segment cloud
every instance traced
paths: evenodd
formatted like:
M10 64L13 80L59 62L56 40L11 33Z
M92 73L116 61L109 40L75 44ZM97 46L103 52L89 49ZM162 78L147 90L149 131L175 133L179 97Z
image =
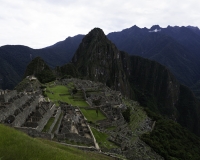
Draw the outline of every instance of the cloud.
M164 1L156 0L130 0L125 1L121 0L103 0L99 1L79 0L57 0L59 1L51 0L31 0L27 1L23 0L14 1L8 0L0 0L1 3L0 8L0 45L11 44L23 44L35 48L39 48L51 45L64 39L69 36L73 36L79 34L87 34L93 27L99 27L103 29L106 34L110 32L117 31L136 25L140 27L150 27L155 24L158 24L163 27L170 25L177 25L181 26L187 25L200 26L200 14L199 12L200 2L196 0L191 0L187 2L179 0L162 0Z

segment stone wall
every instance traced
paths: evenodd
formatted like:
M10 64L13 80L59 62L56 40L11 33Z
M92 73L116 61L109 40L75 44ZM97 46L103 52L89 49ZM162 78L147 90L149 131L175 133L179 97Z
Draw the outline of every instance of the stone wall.
M77 135L79 134L73 133L68 133L64 134L57 134L56 136L58 140L58 141L62 141L66 139L70 140L71 141L82 143L89 145L90 143L90 145L94 145L93 139L91 139L84 137Z
M41 132L46 124L47 124L48 121L53 114L55 109L55 104L50 108L52 109L50 109L44 114L42 119L38 122L38 127L35 129L40 132Z
M63 113L62 118L61 116L59 123L58 121L58 125L56 131L53 133L58 134L61 123L64 115ZM62 113L62 110L61 111Z
M5 109L2 109L0 112L0 121L4 121L9 115L14 115L15 110L19 108L24 104L26 103L26 102L29 98L29 96L25 95L24 96L20 98L15 100L14 102L9 104L5 106Z
M9 99L15 97L17 95L17 91L15 90L11 90L13 91L10 91L5 94L4 95L5 102L8 102Z
M27 106L23 111L24 112L22 112L15 117L15 120L12 124L12 126L20 127L21 125L25 123L26 120L30 113L34 111L35 110L37 105L38 105L39 101L39 99L37 96L34 101L29 105L31 106Z
M63 143L58 143L60 144L71 147L74 147L82 150L93 151L98 151L95 147L91 146L92 147L82 146L74 145Z
M56 114L54 121L51 126L48 133L51 133L55 125L58 120L61 113L61 108L59 107Z
M53 138L53 134L46 133L40 132L39 132L36 130L32 128L20 127L14 127L14 128L27 134L32 137L39 137L44 138L50 140Z

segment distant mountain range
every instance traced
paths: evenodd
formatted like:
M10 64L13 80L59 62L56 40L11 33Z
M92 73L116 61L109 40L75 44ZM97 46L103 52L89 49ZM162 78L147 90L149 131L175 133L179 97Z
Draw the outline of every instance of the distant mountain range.
M18 45L8 45L0 47L0 88L5 89L13 89L22 79L24 75L26 67L30 63L32 59L38 56L45 60L46 63L52 68L63 65L69 62L81 41L84 36L83 35L79 35L74 37L69 37L63 41L57 43L51 46L41 49L33 49L26 46Z
M107 35L108 39L109 39L116 45L119 50L124 51L131 55L136 55L156 61L166 66L175 76L182 84L186 85L192 89L197 96L200 96L200 54L200 32L199 28L190 26L186 27L179 27L177 26L173 27L169 26L166 28L162 28L156 25L149 28L140 28L136 26L123 30L119 32L114 32ZM85 35L78 35L73 37L69 37L64 40L53 45L42 49L32 49L28 47L24 46L11 46L9 45L0 47L0 87L4 89L11 89L20 81L24 74L26 67L33 57L39 56L43 58L51 68L65 64L70 61L76 51L84 36Z

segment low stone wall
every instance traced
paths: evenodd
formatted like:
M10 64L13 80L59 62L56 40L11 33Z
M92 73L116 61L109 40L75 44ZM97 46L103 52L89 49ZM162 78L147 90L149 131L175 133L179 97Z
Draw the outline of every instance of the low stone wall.
M57 134L56 136L58 140L58 141L62 141L66 139L70 140L71 141L83 143L89 145L89 144L94 145L93 139L86 138L78 135L79 134L73 133L68 133L64 134Z
M61 113L61 108L59 107L57 111L57 113L55 117L54 121L51 126L48 133L51 133L55 125L58 120Z
M92 146L93 147L82 146L74 145L63 143L58 143L60 144L71 147L74 147L82 150L93 151L99 151L97 149Z
M48 121L53 114L55 109L55 103L51 108L51 109L47 111L43 117L38 123L38 127L35 129L40 132L41 132L46 124L47 124Z
M53 135L48 133L39 132L36 130L32 128L20 127L14 127L14 128L27 134L32 137L39 137L44 138L50 140L53 138Z
M26 120L30 113L34 111L35 110L37 105L38 105L39 101L39 100L38 96L30 105L31 106L28 106L24 109L22 113L18 114L15 118L15 120L12 124L12 126L20 127L21 125L25 123Z

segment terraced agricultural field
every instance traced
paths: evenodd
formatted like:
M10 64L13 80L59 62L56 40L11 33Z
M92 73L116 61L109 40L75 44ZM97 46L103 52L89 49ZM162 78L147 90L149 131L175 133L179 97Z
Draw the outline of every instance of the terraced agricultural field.
M77 92L78 95L71 96L70 91L71 87L69 87L61 85L56 85L58 86L49 86L46 88L46 92L45 92L49 99L53 101L56 105L58 105L58 101L67 102L67 103L72 105L75 106L83 107L87 107L88 105L83 98L80 98L80 94L81 93Z

